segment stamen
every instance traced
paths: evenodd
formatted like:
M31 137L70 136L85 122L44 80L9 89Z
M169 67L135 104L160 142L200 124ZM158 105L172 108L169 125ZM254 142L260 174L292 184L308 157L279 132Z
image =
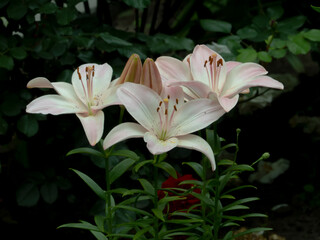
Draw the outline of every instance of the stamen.
M168 95L167 98L170 99L170 95Z
M168 110L166 108L165 110L165 115L169 114L168 113Z
M223 62L222 59L219 59L217 62L217 67L221 66L219 65L223 66Z
M174 106L174 110L177 111L177 108L175 104Z
M162 101L159 102L159 107L161 107L162 103Z
M166 103L170 102L169 101L169 100L170 99L166 98L162 100Z
M206 60L205 59L204 67L206 67L206 65L208 61Z
M176 99L176 104L178 104L178 99Z
M157 112L159 112L160 108L159 106L157 109Z
M81 77L81 75L79 71L79 66L77 69L77 73L80 80L82 80Z

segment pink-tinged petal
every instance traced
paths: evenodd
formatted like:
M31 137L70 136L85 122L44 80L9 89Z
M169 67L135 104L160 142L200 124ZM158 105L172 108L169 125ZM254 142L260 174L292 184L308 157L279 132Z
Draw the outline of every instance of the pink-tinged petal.
M159 71L155 63L151 58L147 58L144 63L143 65L141 77L140 82L140 84L144 85L150 88L159 94L161 94L163 85Z
M46 78L42 77L37 77L31 80L27 83L27 88L54 88L50 81Z
M215 56L215 60L212 64L221 66L222 72L226 72L225 67L225 63L222 57L217 53L211 49L204 45L197 45L194 49L192 54L190 58L190 63L191 73L193 77L194 80L203 82L205 84L209 86L213 87L212 81L211 81L214 77L214 72L216 71L212 70L212 75L210 69L212 67L213 69L218 66L209 66L211 65L209 58L211 56ZM219 64L216 62L217 61L219 61Z
M226 61L227 71L228 72L229 72L235 67L243 63L235 61L228 61L227 63Z
M238 93L237 95L234 96L230 98L228 97L218 97L219 102L225 111L228 112L232 109L233 109L236 104L237 104L239 97Z
M189 69L190 67L190 58L192 54L188 54L183 60L183 64L184 62L188 67Z
M103 144L103 148L106 149L110 148L110 147L119 142L126 140L130 138L142 138L146 132L147 130L140 125L136 123L126 122L128 123L123 123L118 125L111 130L108 134L104 140Z
M149 88L143 85L131 83L125 83L118 89L117 93L119 98L128 111L132 117L144 127L150 131L154 131L154 130L159 128L160 122L158 115L157 109L159 105L160 101L163 101L160 97L156 92Z
M147 147L150 152L154 155L158 155L169 151L176 147L178 143L178 139L174 137L170 138L166 140L160 140L153 134L149 132L146 132L144 136L144 141L147 143Z
M73 102L78 105L82 105L80 100L77 96L74 90L72 85L68 83L62 82L56 82L52 83L47 79L43 77L38 77L29 81L27 85L28 88L52 88L59 94L70 101Z
M99 96L99 104L96 106L92 106L91 109L96 110L100 110L106 107L113 105L122 105L122 103L117 94L117 92L118 88L122 85L116 85L107 89L103 94Z
M176 136L183 135L197 131L204 128L208 126L212 123L220 118L225 112L219 103L219 102L209 99L195 99L197 100L192 100L184 104L182 107L177 109L173 125L173 134Z
M213 172L214 171L216 167L214 154L209 144L202 138L196 135L190 134L182 136L180 136L178 138L178 143L177 147L179 147L194 150L198 151L204 154L209 160L211 164L212 168Z
M72 102L67 100L63 97L59 95L47 95L37 98L27 105L26 112L31 113L53 114L54 115L73 113L83 113L87 112L87 110L83 105L79 105L75 104Z
M106 63L102 65L100 65L93 63L87 63L89 64L84 64L80 66L73 72L72 79L72 84L77 95L85 105L89 102L90 94L92 94L92 99L98 97L106 91L109 87L112 75L112 69L110 65ZM93 78L91 74L90 74L89 78L92 78L92 84L87 80L87 76L86 67L90 68L94 67L94 73Z
M101 110L94 115L80 114L76 114L78 118L79 118L81 122L88 140L91 145L94 146L101 138L103 133L104 125L104 114Z
M210 87L202 82L198 81L181 81L179 82L175 82L171 83L168 85L169 87L178 86L182 86L187 88L189 90L184 92L189 96L189 97L194 99L199 98L207 98L210 92L212 91Z
M157 57L156 62L155 62L158 68L163 81L167 82L178 81L187 81L192 80L192 76L191 75L190 70L186 64L181 61L177 59L172 57L163 56L158 58Z
M243 63L233 68L227 75L226 81L223 87L222 91L222 95L234 95L239 93L241 88L243 90L247 88L246 86L253 78L267 74L267 72L264 67L258 64L254 63Z
M126 82L140 83L140 81L142 70L142 64L140 58L138 54L132 54L128 60L123 70L119 79L118 84L122 84Z

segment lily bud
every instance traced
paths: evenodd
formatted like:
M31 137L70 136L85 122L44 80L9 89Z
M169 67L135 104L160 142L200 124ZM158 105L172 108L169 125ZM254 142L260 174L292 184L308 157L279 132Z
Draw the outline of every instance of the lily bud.
M132 54L128 60L123 70L119 79L118 84L122 84L125 82L130 82L137 83L139 84L141 76L142 68L142 64L140 58L138 54Z
M147 58L144 63L143 65L141 78L140 80L140 84L144 85L152 89L158 93L159 94L161 94L162 88L162 83L159 71L156 65L152 59L151 58Z

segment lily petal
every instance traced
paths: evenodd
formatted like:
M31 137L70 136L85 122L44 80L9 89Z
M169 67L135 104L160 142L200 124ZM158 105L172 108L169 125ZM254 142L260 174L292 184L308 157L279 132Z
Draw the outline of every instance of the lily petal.
M26 112L30 113L34 113L51 114L55 115L71 113L83 113L87 112L87 110L83 105L79 105L75 104L72 102L67 100L63 97L59 95L46 95L38 98L37 98L27 105Z
M119 142L131 138L138 138L143 137L147 130L140 125L136 123L126 122L128 123L123 123L118 125L111 130L108 134L104 140L103 144L103 148L106 149Z
M228 112L232 109L233 109L236 104L237 104L239 97L238 93L237 95L234 96L230 98L228 97L218 97L219 102L225 111Z
M158 155L169 151L175 147L176 147L178 143L178 139L174 137L170 138L166 140L159 140L156 136L149 132L146 132L144 136L144 140L147 144L147 147L150 152L154 155Z
M73 72L72 79L72 84L77 95L86 106L88 103L88 95L90 91L87 87L92 88L91 93L93 97L98 97L100 100L100 95L104 93L109 87L112 75L112 69L110 65L106 63L102 65L100 65L93 63L87 63L89 64L84 64L80 66ZM87 84L86 74L86 67L91 67L94 66L94 75L92 81L92 86L89 84Z
M160 101L163 101L160 97L156 92L149 88L143 85L131 83L124 83L117 91L118 96L121 101L133 118L142 125L142 126L150 131L153 131L154 127L160 125L159 118L156 111L159 105Z
M101 95L100 96L100 104L96 106L94 106L90 107L94 110L100 110L106 107L113 105L122 105L122 103L117 94L117 92L118 88L122 85L116 85L109 88Z
M168 85L169 87L176 86L181 86L186 87L188 91L185 91L185 93L189 96L194 99L197 98L207 98L211 90L208 86L202 82L198 81L181 81L177 82L173 82Z
M174 135L178 136L188 134L199 130L204 128L208 126L212 123L220 118L225 112L221 106L218 101L216 101L209 99L196 99L185 103L176 113L174 121L178 124L174 126Z
M83 126L85 133L90 144L93 146L101 139L103 133L104 125L104 115L103 111L100 111L93 115L76 114L77 116L80 120Z
M56 82L52 83L46 78L42 77L38 77L29 81L27 85L28 88L53 88L57 93L65 98L70 101L75 103L77 105L83 105L79 98L77 96L72 85L70 83L62 82ZM84 107L86 106L81 106Z
M191 75L190 70L186 64L179 60L172 57L165 56L161 56L156 59L156 64L159 70L160 74L162 78L165 82L180 81L188 81L192 79Z
M196 150L204 154L209 160L211 164L212 168L213 172L214 171L216 167L214 154L209 144L202 138L196 135L190 134L182 136L180 136L178 138L178 143L177 147L180 147L193 150Z
M244 63L235 67L228 73L227 78L222 90L222 95L232 97L246 89L255 86L261 86L280 89L283 89L283 84L267 76L263 76L268 73L267 72L264 67L258 64L254 63Z

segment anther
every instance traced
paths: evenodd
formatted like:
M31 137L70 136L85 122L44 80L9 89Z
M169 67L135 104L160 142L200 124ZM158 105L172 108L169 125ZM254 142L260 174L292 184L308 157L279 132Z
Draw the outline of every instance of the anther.
M159 112L160 108L159 106L157 109L157 112Z
M222 59L219 59L217 62L217 67L221 66L219 65L223 66L223 62Z
M92 70L92 77L94 77L95 68L93 64L92 68L93 72Z
M161 107L162 103L162 101L159 102L159 107Z
M174 110L177 111L177 108L175 104L174 106Z
M176 99L176 104L178 104L178 99Z
M169 114L168 113L168 110L166 108L165 110L165 115Z
M167 98L170 99L170 95L168 95Z
M82 80L81 77L81 75L79 71L79 66L77 69L77 73L80 80Z
M206 65L208 61L206 60L205 59L204 67L206 67Z

